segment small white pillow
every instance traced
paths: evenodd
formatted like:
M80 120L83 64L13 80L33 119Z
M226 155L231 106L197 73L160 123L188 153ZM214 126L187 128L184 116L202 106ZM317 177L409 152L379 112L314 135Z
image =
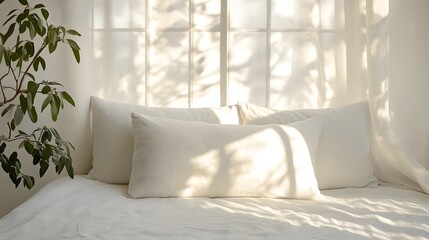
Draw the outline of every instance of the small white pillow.
M316 177L321 190L348 187L362 187L375 185L376 181L370 159L370 126L368 101L362 102L337 108L317 109L310 109L279 111L266 108L247 103L242 103L238 104L239 115L243 124L285 124L306 119L310 117L319 116L322 118L324 123L321 131L318 151L314 167Z
M132 121L135 139L133 163L128 192L133 198L152 197L263 197L313 199L320 194L312 166L311 157L317 150L319 134L322 123L320 119L316 118L287 125L243 126L212 124L146 117L132 112Z
M239 124L237 111L235 106L216 108L196 108L192 109L178 108L165 108L147 107L138 105L110 102L97 97L91 97L92 119L93 143L93 159L92 168L89 175L96 179L107 183L122 184L127 184L130 178L134 139L132 133L132 128L130 116L131 112L137 112L145 115L191 121L201 121L210 123L233 124Z

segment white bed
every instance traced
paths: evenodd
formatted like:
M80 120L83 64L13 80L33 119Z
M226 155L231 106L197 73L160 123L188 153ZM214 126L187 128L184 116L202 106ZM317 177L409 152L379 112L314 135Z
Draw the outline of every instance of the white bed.
M157 198L131 199L127 193L127 185L116 185L103 183L85 176L78 176L73 180L62 178L51 183L22 205L0 220L0 239L429 239L429 195L410 190L387 187L365 188L351 188L322 191L323 197L318 200L296 200L257 198Z
M388 187L370 187L378 185L370 159L370 128L368 104L363 102L334 109L277 111L250 104L242 104L219 108L185 109L154 108L110 102L92 97L93 127L93 154L92 169L87 176L79 176L75 179L61 178L51 183L25 203L0 220L0 239L230 239L429 239L429 195L410 190Z

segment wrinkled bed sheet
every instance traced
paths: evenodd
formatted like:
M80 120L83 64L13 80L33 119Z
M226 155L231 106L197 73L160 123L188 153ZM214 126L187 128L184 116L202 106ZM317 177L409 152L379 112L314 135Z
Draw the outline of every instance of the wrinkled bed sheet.
M84 176L78 176L73 180L62 178L50 183L29 200L0 220L0 239L161 239L424 239L429 238L429 195L409 190L387 187L330 190L321 192L324 196L318 201L251 198L218 198L172 199L164 198L134 199L127 196L127 185L112 185L99 182Z

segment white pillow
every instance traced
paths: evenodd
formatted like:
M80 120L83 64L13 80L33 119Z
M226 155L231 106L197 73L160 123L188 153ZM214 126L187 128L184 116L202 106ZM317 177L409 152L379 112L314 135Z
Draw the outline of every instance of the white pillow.
M270 124L286 124L311 118L319 115L327 109L306 109L292 110L284 111L271 109L253 104L249 103L239 103L237 104L239 119L240 117L240 124L246 125L251 124L257 125Z
M138 112L150 116L179 119L184 120L226 124L239 124L237 111L235 106L216 108L199 108L191 109L169 108L154 108L122 103L118 103L107 101L97 97L91 97L93 142L93 159L92 168L89 174L96 179L107 183L126 184L129 182L134 141L132 133L132 128L130 116L131 112Z
M318 140L322 122L318 117L288 125L242 126L210 124L199 122L189 122L167 119L152 118L133 113L132 121L135 140L132 171L128 191L133 198L150 197L263 197L286 198L313 199L320 194L312 166L311 157L317 150Z
M286 124L319 115L323 120L324 123L321 132L318 151L314 167L315 174L319 185L319 190L349 187L362 187L375 185L376 181L370 159L370 126L368 101L358 103L337 108L319 109L311 109L280 111L273 110L251 104L239 104L238 107L241 120L244 124Z

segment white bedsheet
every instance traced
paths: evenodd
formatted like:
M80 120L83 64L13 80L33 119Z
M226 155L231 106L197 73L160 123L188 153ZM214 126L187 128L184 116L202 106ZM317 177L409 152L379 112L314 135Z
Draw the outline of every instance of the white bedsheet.
M429 195L409 190L387 187L356 189L347 189L323 191L324 197L316 201L246 198L227 198L209 199L205 198L187 199L132 199L126 196L127 185L111 185L92 180L84 176L78 176L73 180L62 178L51 183L22 205L0 220L0 239L175 239L362 239L429 239Z

